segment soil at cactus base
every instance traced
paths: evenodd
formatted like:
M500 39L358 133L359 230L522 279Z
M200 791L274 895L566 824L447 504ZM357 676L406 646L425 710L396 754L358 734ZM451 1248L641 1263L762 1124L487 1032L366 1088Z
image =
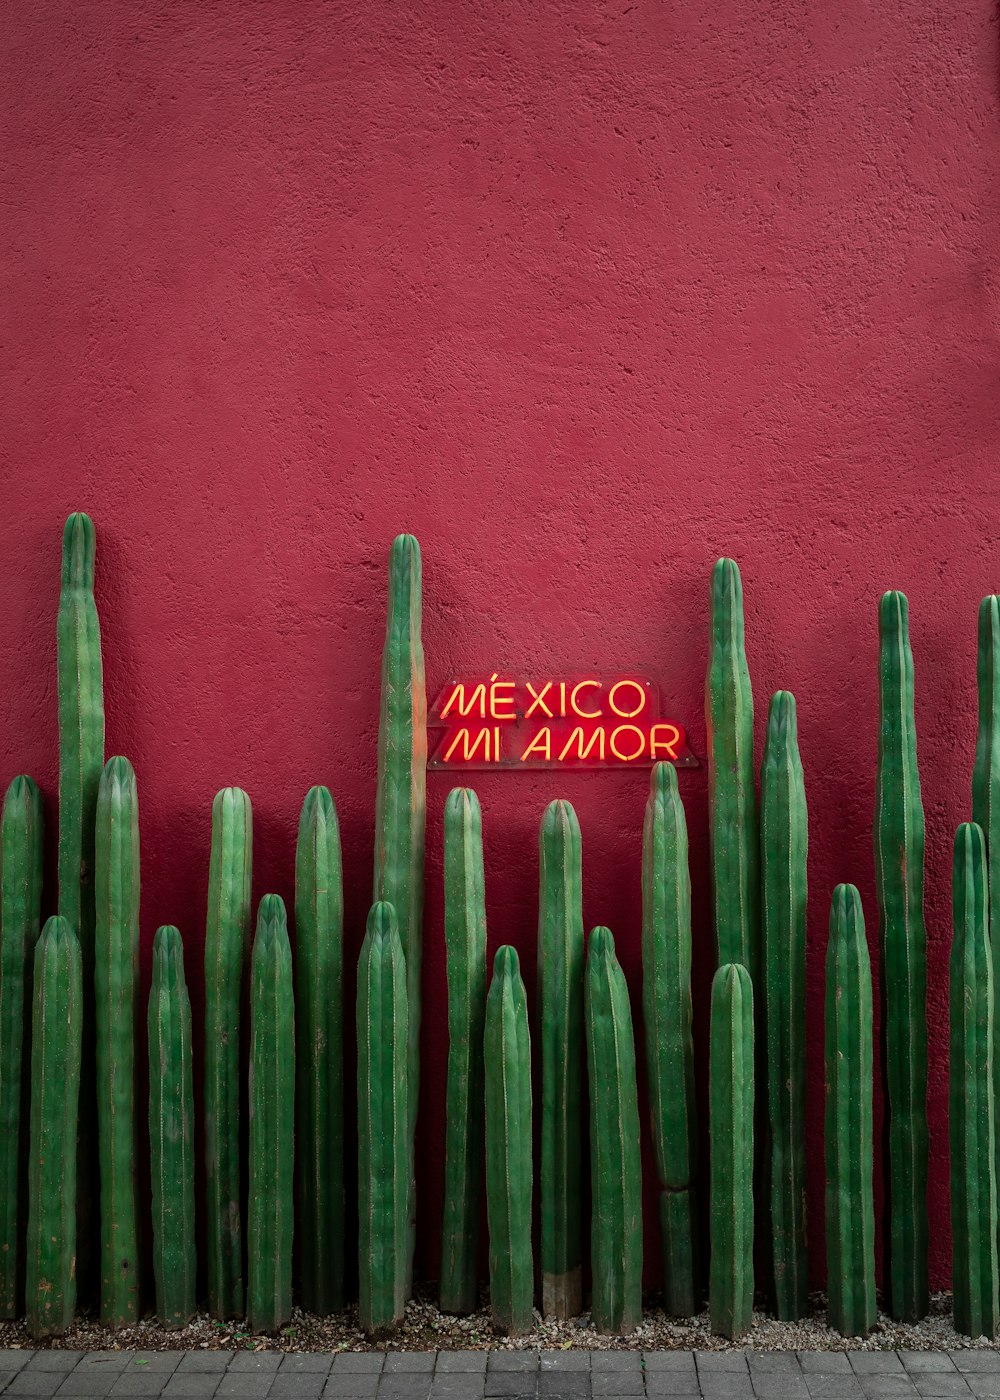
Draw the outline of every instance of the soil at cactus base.
M810 1316L795 1323L782 1323L763 1313L755 1313L751 1331L735 1345L711 1335L707 1312L692 1320L669 1320L659 1307L651 1305L640 1328L627 1339L602 1337L591 1328L588 1314L564 1323L543 1323L536 1313L536 1326L531 1333L513 1340L494 1333L490 1323L488 1306L463 1319L441 1313L428 1295L408 1304L403 1325L392 1338L372 1344L359 1329L355 1310L324 1319L296 1310L291 1323L274 1337L253 1336L239 1323L219 1323L201 1314L187 1328L167 1332L151 1320L116 1332L82 1316L66 1336L43 1345L74 1350L171 1350L180 1349L313 1351L380 1350L528 1349L741 1349L746 1346L760 1351L869 1349L952 1350L971 1347L996 1347L982 1338L974 1341L955 1333L952 1322L950 1293L933 1295L929 1317L917 1324L898 1324L880 1312L876 1331L864 1342L844 1338L827 1326L824 1295L812 1295ZM0 1323L0 1348L35 1347L22 1323Z

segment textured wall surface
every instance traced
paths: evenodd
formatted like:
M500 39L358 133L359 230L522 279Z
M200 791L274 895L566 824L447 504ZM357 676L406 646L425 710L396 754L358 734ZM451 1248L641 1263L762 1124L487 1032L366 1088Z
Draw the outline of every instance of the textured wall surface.
M142 806L144 978L156 925L181 925L198 1008L212 794L225 783L246 785L256 812L254 891L290 895L297 810L310 783L328 782L339 806L345 847L350 960L358 951L370 889L378 686L388 542L404 528L423 542L428 689L457 672L639 671L652 675L703 756L708 572L720 552L742 565L760 738L768 693L781 685L797 694L810 809L810 1220L817 1277L822 1278L822 972L830 891L839 879L860 884L874 949L873 855L877 595L892 584L911 597L919 742L928 828L933 1274L947 1278L947 963L952 829L967 815L975 720L975 618L980 595L999 587L998 39L992 0L741 4L412 0L70 5L16 4L4 22L3 412L0 535L0 779L26 769L42 784L54 828L56 779L55 623L62 518L86 508L98 524L98 598L104 630L109 750L134 759ZM646 773L481 775L491 946L511 940L534 968L538 816L556 794L576 803L585 837L585 921L612 926L638 1004L640 836ZM423 1268L436 1268L445 1039L440 840L447 777L431 774L420 1185ZM711 956L707 905L705 768L680 774L694 842L699 1050L704 1051Z

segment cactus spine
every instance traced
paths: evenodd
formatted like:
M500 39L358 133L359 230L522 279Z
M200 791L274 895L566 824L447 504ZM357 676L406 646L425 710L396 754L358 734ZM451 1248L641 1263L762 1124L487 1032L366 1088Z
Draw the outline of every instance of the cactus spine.
M1000 852L1000 598L992 594L981 601L978 618L978 732L972 783L972 818L982 829L986 841L988 858L992 862L994 853ZM988 913L994 988L993 1075L995 1102L1000 1103L1000 1028L997 1021L997 988L1000 984L1000 870L992 869L988 883L989 904ZM995 1173L1000 1182L1000 1134L997 1134Z
M477 1302L479 1225L484 1132L484 1088L483 1045L486 998L486 926L481 811L476 793L459 787L448 794L444 816L445 939L447 956L449 1043L445 1156L445 1185L440 1296L442 1310L457 1313L473 1312Z
M696 1150L691 988L691 893L686 822L673 764L657 763L652 770L643 834L643 999L652 1132L659 1182L665 1307L668 1314L691 1317L697 1310L694 1183Z
M112 757L102 772L97 804L95 855L95 985L97 1106L100 1168L101 1248L100 1308L102 1321L114 1327L134 1323L138 1316L137 1202L134 1163L136 1142L134 1048L139 947L139 901L140 897L138 803L135 774L127 758Z
M26 1289L27 1326L35 1339L62 1333L72 1322L76 1299L76 1160L82 1024L82 961L78 938L66 918L57 916L48 920L35 949L31 1065L31 1098Z
M249 937L252 843L252 816L249 796L237 787L219 791L213 805L208 911L205 947L205 1124L208 1290L209 1310L222 1319L242 1316L244 1308L242 1255L240 1157L240 1006Z
M586 968L585 1014L590 1095L590 1128L592 1192L592 1316L595 1327L605 1334L628 1334L641 1321L642 1250L642 1187L634 1041L628 991L610 930L598 926L590 935Z
M295 1079L295 1037L292 966L284 903L279 896L271 894L261 900L251 962L250 1014L251 1030L249 1109L248 1296L247 1306L248 1324L252 1331L273 1332L290 1319L292 1306L293 1174Z
M798 1320L808 1309L808 1265L806 1244L805 1157L805 969L808 829L804 777L798 749L795 699L788 691L777 691L770 702L761 783L761 821L764 965L766 994L767 1103L770 1127L770 1209L776 1315L783 1320Z
M13 1319L19 1312L24 1256L21 1206L24 1192L23 1147L28 1130L27 1115L21 1113L29 1066L21 1048L27 1044L31 1010L31 966L40 923L43 818L40 792L32 779L23 775L15 778L6 791L0 828L0 1319Z
M156 933L153 952L153 977L148 1009L150 1158L152 1191L153 1255L157 1315L165 1329L183 1327L196 1312L196 1282L194 1130L191 1009L185 980L182 939L176 927L163 926Z
M526 997L516 950L504 945L497 950L487 1002L484 1041L485 1058L486 1174L491 1310L494 1328L515 1335L532 1328L533 1276L531 1228L532 1164L531 1084L530 1043Z
M871 969L860 896L854 885L840 884L833 893L826 963L826 1098L825 1121L826 1163L826 1233L828 1264L828 1308L830 1325L846 1337L865 1337L876 1324L872 1082L873 1073Z
M882 597L879 612L879 733L876 793L875 860L880 922L885 1077L887 1090L888 1149L887 1154L887 1311L899 1321L916 1321L928 1311L928 1228L927 1205L928 1143L927 1115L926 942L923 907L924 863L924 821L917 762L913 702L913 664L908 633L908 604L904 594L890 590Z
M584 960L581 834L575 811L569 802L558 800L547 806L540 828L540 911L538 945L538 1001L542 1039L541 1228L542 1310L545 1317L566 1318L578 1315L582 1307L582 1120L584 1037Z
M408 1021L406 964L393 907L387 902L377 902L370 911L359 963L357 997L358 1080L359 1280L359 1317L364 1330L375 1337L390 1331L402 1319L406 1298L408 1243L409 1155L408 1151L407 1074Z
M751 1324L754 1287L753 1264L754 1029L752 984L745 966L729 963L719 968L712 983L709 1080L710 1108L710 1195L711 1250L709 1308L712 1331L732 1340L742 1335Z
M419 1096L419 1051L427 749L424 657L421 639L421 556L417 540L408 534L396 537L390 551L387 624L382 666L376 818L374 900L392 903L406 963L408 1014L407 1092L408 1202L406 1292L410 1293L415 1235L415 1181L414 1142Z
M955 837L953 880L953 940L950 961L950 1097L949 1110L954 1309L955 1329L973 1337L995 1338L1000 1322L997 1245L997 1192L995 1170L995 1109L993 1097L993 1032L994 994L988 926L988 888L985 838L978 824L960 824Z
M742 588L739 570L734 560L720 559L713 568L710 597L710 644L706 710L709 757L709 823L718 963L742 963L756 986L759 967L760 919L760 887L758 815L753 762L753 698L745 653Z
M296 856L295 913L296 936L297 1074L296 1156L298 1179L300 1285L303 1304L307 1310L324 1316L343 1307L345 1204L344 1197L342 967L343 900L339 825L333 800L327 787L313 787L306 796L300 818Z

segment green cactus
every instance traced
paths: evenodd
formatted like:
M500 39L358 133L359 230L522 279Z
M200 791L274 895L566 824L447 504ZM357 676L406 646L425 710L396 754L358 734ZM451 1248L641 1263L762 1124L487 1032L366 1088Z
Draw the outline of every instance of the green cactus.
M541 1225L542 1315L562 1319L578 1315L582 1307L582 1177L583 1173L584 955L581 836L577 815L569 802L557 799L546 808L539 832L540 878L537 997L541 1039Z
M665 1310L673 1316L692 1316L697 1310L695 1173L696 1155L691 986L691 893L686 822L674 765L660 762L653 767L644 823L642 879L643 897L643 1000L652 1133L659 1182Z
M866 1337L876 1324L872 1079L873 1071L871 970L860 896L854 885L839 884L833 894L826 962L825 1039L826 1071L826 1228L829 1320L832 1327L847 1337Z
M153 977L148 1009L150 1162L152 1190L153 1255L157 1315L165 1329L183 1328L196 1312L194 1117L191 1008L185 980L182 939L177 927L163 926L156 933L153 952Z
M487 999L484 1041L485 1064L486 1176L491 1312L494 1329L514 1335L529 1331L533 1322L533 1270L531 1233L532 1193L532 1120L530 1045L526 997L516 950L504 945L496 953L493 976Z
M96 1072L100 1172L101 1244L100 1320L115 1328L137 1321L139 1281L135 1168L135 1030L139 948L139 905L140 895L138 801L135 773L126 757L112 757L105 766L100 783L96 817L95 872L95 956Z
M217 794L213 804L208 910L205 946L205 1124L208 1303L210 1312L223 1319L244 1315L242 1256L240 1149L240 1008L249 941L252 845L252 814L249 796L239 788L225 788Z
M409 1161L407 1103L407 970L393 905L376 901L370 912L359 962L357 994L357 1060L359 1223L359 1320L367 1334L378 1337L389 1332L401 1321L406 1300Z
M929 1306L927 1182L928 1178L926 973L926 936L923 908L924 864L924 820L917 763L914 712L913 664L908 634L908 602L901 592L887 592L881 600L879 612L879 729L875 832L876 885L879 903L884 1041L883 1065L887 1092L887 1310L896 1320L913 1322L925 1317Z
M273 893L261 899L251 961L250 998L251 1034L249 1081L249 1163L247 1316L250 1329L255 1332L274 1332L290 1319L292 1304L293 1172L295 1083L295 1034L292 965L284 902Z
M763 945L766 994L767 1107L769 1116L771 1245L777 1318L789 1321L802 1317L808 1309L808 1264L806 1244L805 1087L805 971L808 826L803 772L798 750L795 699L788 691L777 691L771 699L761 777L761 814Z
M950 961L950 1086L949 1117L954 1309L955 1330L976 1337L995 1338L1000 1324L1000 1300L998 1296L997 1191L995 1168L995 1108L993 1096L993 1044L994 994L988 921L988 886L985 837L978 824L960 824L955 837L953 880L953 940Z
M344 1244L345 1222L344 1171L342 975L343 899L339 826L334 802L327 787L312 787L304 802L299 823L295 882L297 1079L296 1156L298 1179L300 1285L303 1307L321 1316L342 1309L344 1298Z
M36 946L34 958L29 1172L29 1209L26 1254L26 1304L28 1332L36 1339L61 1334L72 1324L76 1299L76 1162L82 1026L82 962L79 941L67 919L57 916L48 920Z
M972 783L972 818L983 829L990 861L994 852L1000 851L1000 598L992 594L981 601L978 618L978 732ZM989 920L994 992L993 1076L995 1101L1000 1103L1000 1028L997 1017L997 1008L1000 1003L995 991L1000 983L1000 877L992 878L997 873L992 871L989 881ZM1000 1134L997 1134L995 1173L1000 1183Z
M23 1245L24 1145L28 1132L25 1096L29 1071L28 1056L21 1048L27 1046L31 1011L31 966L40 925L43 819L40 792L30 776L16 776L6 791L0 828L0 1320L18 1317L23 1283L24 1249Z
M408 1200L406 1294L411 1292L415 1227L415 1176L414 1143L419 1097L419 1058L427 749L424 657L421 639L421 557L417 539L407 534L396 537L390 551L386 638L383 652L378 751L375 850L374 901L391 903L396 911L399 935L406 961L408 1013L407 1095L408 1113Z
M709 825L718 963L742 963L757 986L760 956L760 860L758 818L753 757L753 698L745 654L742 588L739 570L734 560L720 559L713 568L710 598L710 647L706 702L709 761Z
M477 1303L479 1229L484 1131L484 1087L483 1044L486 998L486 924L481 811L476 792L458 787L448 794L444 816L445 939L447 956L449 1043L445 1155L445 1193L443 1218L440 1302L443 1312L472 1313Z
M754 1099L754 1021L752 983L746 967L729 963L719 968L712 982L709 1079L710 1113L710 1199L711 1251L709 1294L710 1321L713 1332L733 1340L745 1333L752 1320L754 1286L753 1263L754 1210L753 1195Z
M609 929L599 926L591 932L586 963L585 1010L588 1070L590 1089L590 1127L592 1198L592 1321L599 1332L624 1335L632 1332L641 1320L642 1254L642 1188L639 1121L634 1042L629 997L624 975L616 957L613 937Z

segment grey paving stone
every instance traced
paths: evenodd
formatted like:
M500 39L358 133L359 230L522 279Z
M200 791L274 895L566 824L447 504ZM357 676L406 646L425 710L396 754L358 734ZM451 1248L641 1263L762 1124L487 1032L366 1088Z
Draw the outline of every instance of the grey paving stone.
M6 1348L0 1350L0 1377L9 1377L10 1373L21 1369L37 1353L32 1349Z
M472 1373L449 1373L439 1376L435 1375L431 1387L431 1396L441 1400L476 1400L484 1395L485 1380L483 1376Z
M646 1396L665 1397L687 1397L693 1395L700 1395L697 1378L694 1373L658 1371L646 1373Z
M699 1377L720 1372L734 1373L742 1375L748 1374L748 1357L743 1351L725 1351L721 1352L697 1351L694 1354Z
M568 1373L564 1375L552 1374L539 1377L537 1393L541 1400L589 1400L590 1396L607 1393L592 1391L590 1377L585 1373Z
M119 1374L109 1393L113 1397L158 1397L166 1383L167 1374L153 1371L143 1373L128 1369Z
M647 1376L654 1372L672 1372L696 1375L696 1367L694 1353L687 1351L645 1351L642 1356Z
M396 1378L404 1384L396 1385L385 1381L381 1382L376 1393L380 1400L390 1396L392 1400L428 1400L430 1392L430 1377L417 1373L411 1373L405 1377Z
M510 1351L499 1350L488 1353L488 1372L518 1372L533 1371L537 1369L539 1364L539 1354L537 1350L526 1350Z
M983 1372L968 1372L965 1377L973 1395L984 1397L1000 1397L1000 1375Z
M881 1374L890 1373L901 1373L903 1369L903 1362L895 1351L853 1351L846 1354L854 1372L858 1375L877 1373Z
M345 1352L337 1354L334 1362L333 1375L341 1375L349 1372L360 1373L381 1373L386 1353L379 1351L371 1352Z
M216 1394L217 1400L227 1397L231 1400L237 1400L237 1397L245 1397L249 1400L263 1400L268 1394L273 1378L272 1373L260 1374L242 1372L235 1374L228 1373L221 1380Z
M517 1396L529 1392L534 1393L536 1389L536 1378L534 1374L523 1371L499 1371L487 1372L484 1394L488 1396Z
M232 1352L204 1350L185 1352L178 1368L178 1374L205 1373L220 1375L226 1371L232 1358Z
M62 1397L71 1397L75 1400L83 1400L84 1396L107 1396L121 1373L118 1368L110 1368L99 1371L86 1369L82 1363L64 1378L56 1394Z
M594 1373L618 1372L636 1370L642 1370L642 1356L640 1352L634 1351L595 1350L591 1354L591 1368Z
M326 1379L325 1373L294 1372L286 1373L282 1370L273 1380L267 1396L281 1400L317 1400L323 1390Z
M38 1351L30 1355L25 1370L30 1371L44 1371L65 1373L71 1371L83 1357L83 1353L79 1351L50 1349Z
M325 1376L331 1369L333 1362L333 1356L328 1353L297 1353L285 1355L281 1363L281 1374L319 1373ZM433 1354L429 1354L431 1365L433 1365Z
M137 1369L143 1372L151 1372L170 1373L177 1368L183 1355L181 1351L165 1352L142 1351L130 1354L125 1374Z
M952 1351L948 1353L958 1370L964 1373L970 1372L983 1373L1000 1373L1000 1352L989 1350L969 1349Z
M917 1392L921 1397L931 1397L935 1400L941 1400L945 1397L969 1397L972 1393L964 1377L956 1372L928 1372L914 1374L913 1378Z
M278 1371L285 1357L283 1353L266 1351L256 1352L243 1351L232 1354L227 1371L227 1376L247 1374L252 1375L266 1375L272 1378Z
M591 1374L591 1394L596 1397L631 1396L644 1394L644 1378L641 1369L623 1370L615 1372L597 1372Z
M199 1400L207 1400L214 1395L221 1379L221 1373L203 1372L189 1372L183 1375L179 1370L168 1378L162 1393L168 1400L172 1397L184 1397L184 1400L191 1400L195 1397Z
M450 1373L485 1373L487 1363L488 1353L481 1351L462 1350L438 1352L434 1375Z
M817 1400L862 1400L865 1394L857 1378L849 1373L824 1374L817 1372L805 1372L804 1377L810 1396Z
M382 1374L421 1372L430 1372L434 1370L435 1356L434 1352L387 1352Z
M902 1351L900 1355L902 1363L907 1371L912 1374L935 1372L957 1374L954 1362L948 1353L939 1351L914 1352Z
M754 1392L759 1400L809 1400L809 1392L802 1379L778 1373L766 1373L754 1379Z
M570 1372L589 1372L591 1368L591 1352L581 1349L574 1349L565 1351L545 1351L540 1354L540 1368L543 1373L551 1371L563 1374Z
M25 1368L14 1375L4 1392L5 1396L18 1397L39 1396L50 1397L54 1396L64 1380L65 1373L60 1371L44 1371Z
M800 1376L802 1371L798 1355L793 1352L753 1352L747 1357L751 1375L760 1374L779 1374Z
M753 1400L754 1391L749 1375L742 1375L737 1372L720 1372L699 1375L699 1382L702 1395L709 1400Z
M897 1373L871 1373L860 1375L858 1378L866 1395L876 1400L883 1396L908 1396L913 1397L918 1394L911 1378L904 1371Z
M806 1373L817 1373L822 1375L847 1374L853 1374L853 1369L848 1354L843 1351L830 1351L810 1352L806 1351L797 1353L802 1370Z
M379 1376L375 1373L356 1372L337 1375L336 1371L325 1383L323 1394L325 1400L332 1400L332 1397L345 1397L345 1400L361 1400L365 1397L372 1397L376 1395Z
M104 1372L124 1370L130 1363L136 1353L123 1351L103 1350L85 1353L78 1364L77 1371L90 1370Z

